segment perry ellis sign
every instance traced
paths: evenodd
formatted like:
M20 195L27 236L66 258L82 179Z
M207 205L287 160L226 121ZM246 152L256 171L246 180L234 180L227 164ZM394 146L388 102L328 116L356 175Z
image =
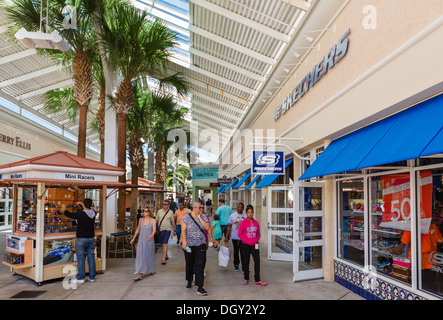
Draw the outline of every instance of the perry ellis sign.
M340 38L339 42L332 47L329 51L317 64L313 69L297 86L288 96L281 105L276 108L274 120L276 121L283 115L298 101L305 95L308 90L312 87L331 69L345 56L348 50L349 42L347 38L350 33L350 29L348 29L344 35Z

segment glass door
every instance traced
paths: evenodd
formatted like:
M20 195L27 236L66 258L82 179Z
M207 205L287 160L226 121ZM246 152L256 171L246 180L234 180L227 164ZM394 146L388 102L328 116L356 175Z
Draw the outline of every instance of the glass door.
M268 187L268 257L270 260L291 261L293 260L293 236L294 190L293 186Z
M311 279L322 278L324 274L323 264L324 258L324 210L322 201L324 197L323 192L323 182L301 182L294 185L295 190L294 192L297 196L297 201L294 209L294 235L293 250L296 254L293 255L294 281L308 280Z
M12 228L12 224L13 202L13 190L12 188L2 187L4 188L0 188L0 230L5 230L10 229Z

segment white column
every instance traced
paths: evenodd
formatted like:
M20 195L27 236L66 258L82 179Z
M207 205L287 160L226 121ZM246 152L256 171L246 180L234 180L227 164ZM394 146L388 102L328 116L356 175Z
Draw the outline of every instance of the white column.
M102 201L103 205L101 209L102 229L101 249L102 271L106 271L106 253L107 255L106 246L106 237L108 230L108 223L107 206L107 202L106 198L107 194L107 187L103 185L102 197L103 197Z
M106 98L105 113L105 148L104 162L117 167L117 116L114 108L110 106L110 101ZM103 213L106 218L103 222L106 226L107 234L103 233L104 238L111 233L116 232L117 228L117 194L115 193L107 199L105 207L107 211ZM116 83L116 77L114 73L109 72L106 78L107 85L106 86L106 95L112 94ZM104 224L102 228L105 228Z
M35 261L35 282L43 282L43 252L44 242L43 244L44 238L44 200L45 194L43 194L45 187L45 183L37 183L37 202L36 206L37 210L36 215L36 234Z

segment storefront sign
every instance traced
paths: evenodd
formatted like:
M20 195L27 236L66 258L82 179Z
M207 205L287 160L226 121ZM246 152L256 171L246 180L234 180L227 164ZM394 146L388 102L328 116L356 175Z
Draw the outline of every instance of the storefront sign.
M381 227L407 231L411 230L411 214L410 174L387 175L382 178L383 186L383 205ZM430 171L425 171L420 173L419 188L420 186L420 223L421 233L428 233L432 218L432 176Z
M92 175L73 173L56 173L56 179L65 180L69 180L88 181L92 181L90 182L98 181L102 181L102 176L98 175Z
M20 172L16 173L12 173L8 175L8 179L21 179L26 178L26 173L24 172Z
M227 177L225 174L222 178L218 178L217 181L217 183L222 184L227 184L232 183L232 178L227 178Z
M281 175L285 174L285 161L284 152L276 151L253 151L252 158L252 168L251 170L252 174L256 174L267 175L274 174Z
M10 144L10 145L25 149L26 150L31 150L31 144L20 139L22 138L18 137L15 137L9 136L2 134L0 134L0 142L3 143Z
M213 180L217 179L218 175L218 167L214 167L212 168L193 168L192 171L192 179L195 180Z
M328 52L317 64L313 69L293 90L276 110L274 120L277 121L283 115L297 102L306 94L308 90L312 87L331 69L347 54L349 43L348 35L351 33L349 28L344 35L340 39L338 43L331 48Z

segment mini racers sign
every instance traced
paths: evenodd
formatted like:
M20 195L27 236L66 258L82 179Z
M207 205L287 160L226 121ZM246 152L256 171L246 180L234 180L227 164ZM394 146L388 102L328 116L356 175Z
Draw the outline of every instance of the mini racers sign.
M383 203L382 220L379 226L386 228L391 228L406 231L411 231L411 203L410 174L399 174L386 176L382 178L383 186ZM432 218L432 176L430 171L424 171L420 173L419 183L417 187L420 188L420 197L419 201L420 205L420 225L421 233L428 233Z

